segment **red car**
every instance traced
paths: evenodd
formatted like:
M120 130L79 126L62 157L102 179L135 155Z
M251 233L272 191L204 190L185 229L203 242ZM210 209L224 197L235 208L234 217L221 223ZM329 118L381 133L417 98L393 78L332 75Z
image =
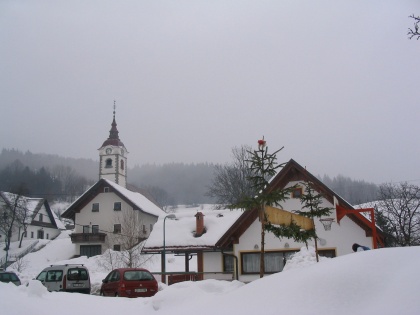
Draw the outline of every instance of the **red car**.
M119 268L110 272L103 281L99 295L104 296L137 297L149 297L155 295L158 290L158 284L155 278L148 270L141 268Z

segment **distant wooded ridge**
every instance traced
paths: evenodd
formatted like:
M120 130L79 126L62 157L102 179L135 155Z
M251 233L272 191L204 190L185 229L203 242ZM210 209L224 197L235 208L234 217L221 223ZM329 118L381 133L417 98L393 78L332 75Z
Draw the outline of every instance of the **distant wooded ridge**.
M69 158L48 154L34 154L28 151L24 153L14 149L2 149L0 156L0 190L9 191L19 183L15 181L35 181L36 184L25 182L29 190L28 195L37 195L51 200L56 199L66 199L72 201L83 193L87 187L97 181L99 169L98 162L91 159L83 159ZM209 163L169 163L160 165L148 164L128 168L128 183L147 190L165 205L214 203L214 200L206 195L209 186L213 179L215 164ZM331 178L327 175L318 176L323 182L342 197L352 204L358 204L375 200L377 199L378 186L373 183L368 183L362 180L353 180L348 177L341 175Z

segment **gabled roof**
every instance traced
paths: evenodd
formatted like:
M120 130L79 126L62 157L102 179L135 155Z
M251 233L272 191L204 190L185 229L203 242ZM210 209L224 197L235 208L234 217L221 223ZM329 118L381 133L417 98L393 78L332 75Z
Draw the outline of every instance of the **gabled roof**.
M330 203L335 204L338 202L338 204L348 210L354 210L353 206L332 190L323 183L316 177L295 161L292 158L280 171L279 173L270 180L270 185L267 190L272 191L278 189L283 189L290 181L309 181L313 183L315 187L314 188L326 198ZM252 223L258 216L256 209L251 211L245 211L242 217L236 222L232 226L218 242L216 246L227 247L230 243L235 242ZM366 231L367 236L372 236L372 231L370 225L370 221L363 215L359 213L352 214L348 214L348 217Z
M113 192L130 205L134 210L138 210L151 215L157 217L167 214L165 212L143 195L137 192L131 191L109 180L102 178L92 186L81 196L69 206L67 210L62 214L62 217L72 219L74 220L75 216L75 213L79 213L83 207L84 207L100 193L103 193L105 187L109 187L109 192Z
M63 224L51 209L49 205L47 200L43 198L33 198L24 196L20 196L20 200L19 201L20 205L25 207L29 212L27 217L25 221L28 224L32 224L43 205L46 210L48 216L53 227L59 229L65 229ZM1 197L9 206L13 206L13 204L18 195L12 193L6 192L0 192ZM36 225L43 225L43 222L37 222Z
M170 251L178 252L200 250L211 250L215 248L217 243L232 226L245 213L240 210L225 210L200 210L204 215L204 221L205 233L198 237L195 236L196 222L196 211L184 211L179 213L175 213L176 219L167 218L165 221L163 216L156 222L150 235L142 251L147 252L161 251L163 248L163 236L165 231L165 250Z
M182 215L177 221L167 219L165 223L165 249L168 251L178 252L222 248L226 248L238 242L240 237L258 217L258 209L245 211L237 210L216 210L204 212L204 222L207 232L200 237L194 237L195 225L195 217L193 212L188 216ZM270 182L269 190L282 189L291 181L309 181L314 184L314 188L326 198L332 204L336 203L348 210L355 210L351 205L295 161L292 158ZM161 251L163 248L163 217L162 216L156 224L143 249L144 252ZM372 233L369 220L364 216L359 213L348 214L348 217L365 230L369 237ZM219 213L225 216L223 220L218 219Z
M291 181L311 181L314 185L314 189L320 193L333 205L338 203L340 206L347 210L354 210L355 208L349 203L323 183L316 177L295 161L292 158L275 177L270 182L269 190L282 189ZM371 229L369 220L364 216L359 213L355 213L346 215L367 232L368 236L371 236Z

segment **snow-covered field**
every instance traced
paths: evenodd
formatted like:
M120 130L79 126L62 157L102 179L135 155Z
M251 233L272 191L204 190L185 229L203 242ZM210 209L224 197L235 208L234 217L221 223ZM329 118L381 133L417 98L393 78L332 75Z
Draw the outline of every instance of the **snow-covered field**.
M38 315L92 314L113 315L122 312L130 314L224 314L353 314L391 314L410 315L420 314L420 277L418 271L420 264L420 247L396 248L381 249L352 254L332 259L324 259L316 264L313 249L304 249L289 262L285 271L265 277L248 284L235 281L231 282L212 280L197 282L184 282L169 286L160 285L160 290L154 297L133 299L101 297L96 295L48 292L38 281L32 280L44 267L54 263L83 263L89 268L93 285L96 291L108 271L101 267L101 256L90 258L82 257L67 261L69 253L73 253L74 248L66 232L37 252L28 254L25 259L26 266L19 275L24 285L17 287L12 284L0 283L1 313L9 315L33 314ZM168 271L183 270L183 258L178 262L176 257L168 256ZM148 260L146 267L153 271L160 271L160 256Z

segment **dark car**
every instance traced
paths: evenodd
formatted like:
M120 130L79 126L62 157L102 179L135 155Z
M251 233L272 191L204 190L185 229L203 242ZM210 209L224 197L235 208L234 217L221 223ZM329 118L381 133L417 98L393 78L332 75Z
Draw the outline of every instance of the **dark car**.
M14 272L4 271L0 271L0 282L4 282L6 283L11 282L15 284L16 285L21 285L21 282L19 278Z
M158 290L158 284L155 278L148 270L141 268L119 268L110 272L103 281L99 295L105 296L136 297L149 297L155 295Z

